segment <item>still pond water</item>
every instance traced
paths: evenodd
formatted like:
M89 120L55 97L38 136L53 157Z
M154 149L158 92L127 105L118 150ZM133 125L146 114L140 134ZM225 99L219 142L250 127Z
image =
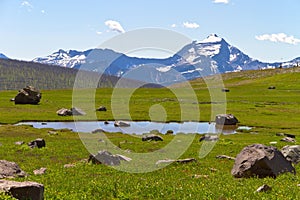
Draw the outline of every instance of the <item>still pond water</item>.
M90 133L97 129L101 129L107 132L121 132L127 134L134 134L132 133L139 134L148 133L152 130L157 130L161 133L165 134L168 130L172 130L174 134L179 133L198 133L202 134L209 133L215 133L232 134L236 133L236 129L251 129L248 127L240 127L234 126L226 127L225 125L223 129L218 128L215 123L201 122L185 122L181 123L175 122L166 123L145 121L133 122L128 122L130 125L130 127L114 127L114 121L109 121L109 124L105 124L104 121L89 121L87 122L24 122L17 124L20 125L26 124L27 125L31 125L35 128L41 128L64 129L69 129L76 132L83 132Z

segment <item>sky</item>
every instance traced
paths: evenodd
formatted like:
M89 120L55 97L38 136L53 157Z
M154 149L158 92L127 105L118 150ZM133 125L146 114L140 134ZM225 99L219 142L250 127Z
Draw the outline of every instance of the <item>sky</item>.
M287 61L300 56L300 0L187 0L183 1L159 0L87 0L83 1L77 0L0 0L0 52L13 59L26 60L32 60L37 57L46 56L61 49L68 50L84 50L95 48L104 42L120 34L124 34L128 31L150 27L172 30L194 40L203 40L210 34L214 33L223 38L230 44L238 48L251 57L266 62Z

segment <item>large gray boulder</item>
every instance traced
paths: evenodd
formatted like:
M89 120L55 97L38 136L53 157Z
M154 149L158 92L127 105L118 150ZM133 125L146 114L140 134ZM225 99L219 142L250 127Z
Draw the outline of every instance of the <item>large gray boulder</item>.
M111 153L105 150L101 150L103 151L99 151L96 155L91 154L89 157L88 162L92 162L94 164L103 164L111 166L116 166L121 164L121 160L129 162L130 160L131 162L131 158L125 157L127 156L120 155L118 154L114 155Z
M237 118L232 114L218 114L217 116L216 114L215 121L217 125L235 125L239 122Z
M300 145L290 145L292 146L286 145L288 146L284 146L281 151L284 156L287 160L293 162L291 163L298 164L300 161Z
M21 89L14 99L15 104L38 104L40 101L42 96L39 90L31 86L26 86L25 88Z
M21 169L15 162L12 162L4 160L0 160L0 179L5 178L23 177L26 176L26 173L22 170Z
M70 109L63 108L59 109L56 113L58 114L56 115L63 116L72 116L72 111Z
M46 144L45 140L41 138L38 138L28 143L28 146L32 148L37 148L35 147L39 148L42 148L46 146Z
M291 163L292 162L287 161L281 152L275 147L262 145L263 144L254 144L245 147L237 156L233 167L231 171L232 175L237 178L242 178L257 177L261 178L266 177L277 177L280 173L290 172L295 174L295 170Z
M150 134L151 135L146 135L142 137L142 141L163 141L163 138L162 137L158 135Z
M70 109L63 108L59 109L56 113L58 114L56 115L62 116L66 116L81 115L86 115L86 114L83 110L79 108L74 107Z
M9 194L15 198L21 200L28 200L26 199L35 200L43 200L44 198L44 186L41 184L34 182L28 182L30 181L23 182L19 182L7 180L0 180L0 191Z

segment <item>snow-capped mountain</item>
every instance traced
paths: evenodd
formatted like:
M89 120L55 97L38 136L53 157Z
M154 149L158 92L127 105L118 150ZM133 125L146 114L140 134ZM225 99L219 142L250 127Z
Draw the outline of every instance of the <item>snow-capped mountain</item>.
M124 54L108 49L91 49L83 52L71 50L69 51L60 50L44 58L37 58L32 61L37 62L56 65L64 67L79 68L87 70L100 72L111 75L146 81L150 83L160 83L158 84L187 80L218 73L223 73L242 70L259 69L280 67L290 67L300 62L300 58L284 63L264 63L249 57L237 48L229 44L222 38L215 34L211 34L205 39L201 41L195 41L185 46L173 56L165 59L153 59L130 57Z
M0 59L8 59L8 57L1 53L0 54Z

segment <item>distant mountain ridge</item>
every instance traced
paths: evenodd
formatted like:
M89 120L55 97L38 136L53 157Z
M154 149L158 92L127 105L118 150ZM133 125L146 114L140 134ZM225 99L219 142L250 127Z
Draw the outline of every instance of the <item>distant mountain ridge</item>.
M0 54L0 59L8 59L8 57L1 53Z
M168 58L162 59L157 59L130 57L124 54L116 52L110 49L92 49L85 51L80 51L70 50L68 51L60 50L48 56L37 58L33 60L35 62L54 65L58 65L63 67L79 69L79 68L91 71L100 72L119 77L126 76L127 78L161 84L189 80L208 75L244 70L261 69L283 67L287 68L300 64L300 57L287 62L281 62L267 63L251 58L237 48L229 44L222 38L215 34L211 34L205 39L201 41L195 41L185 46L178 52L174 55Z

